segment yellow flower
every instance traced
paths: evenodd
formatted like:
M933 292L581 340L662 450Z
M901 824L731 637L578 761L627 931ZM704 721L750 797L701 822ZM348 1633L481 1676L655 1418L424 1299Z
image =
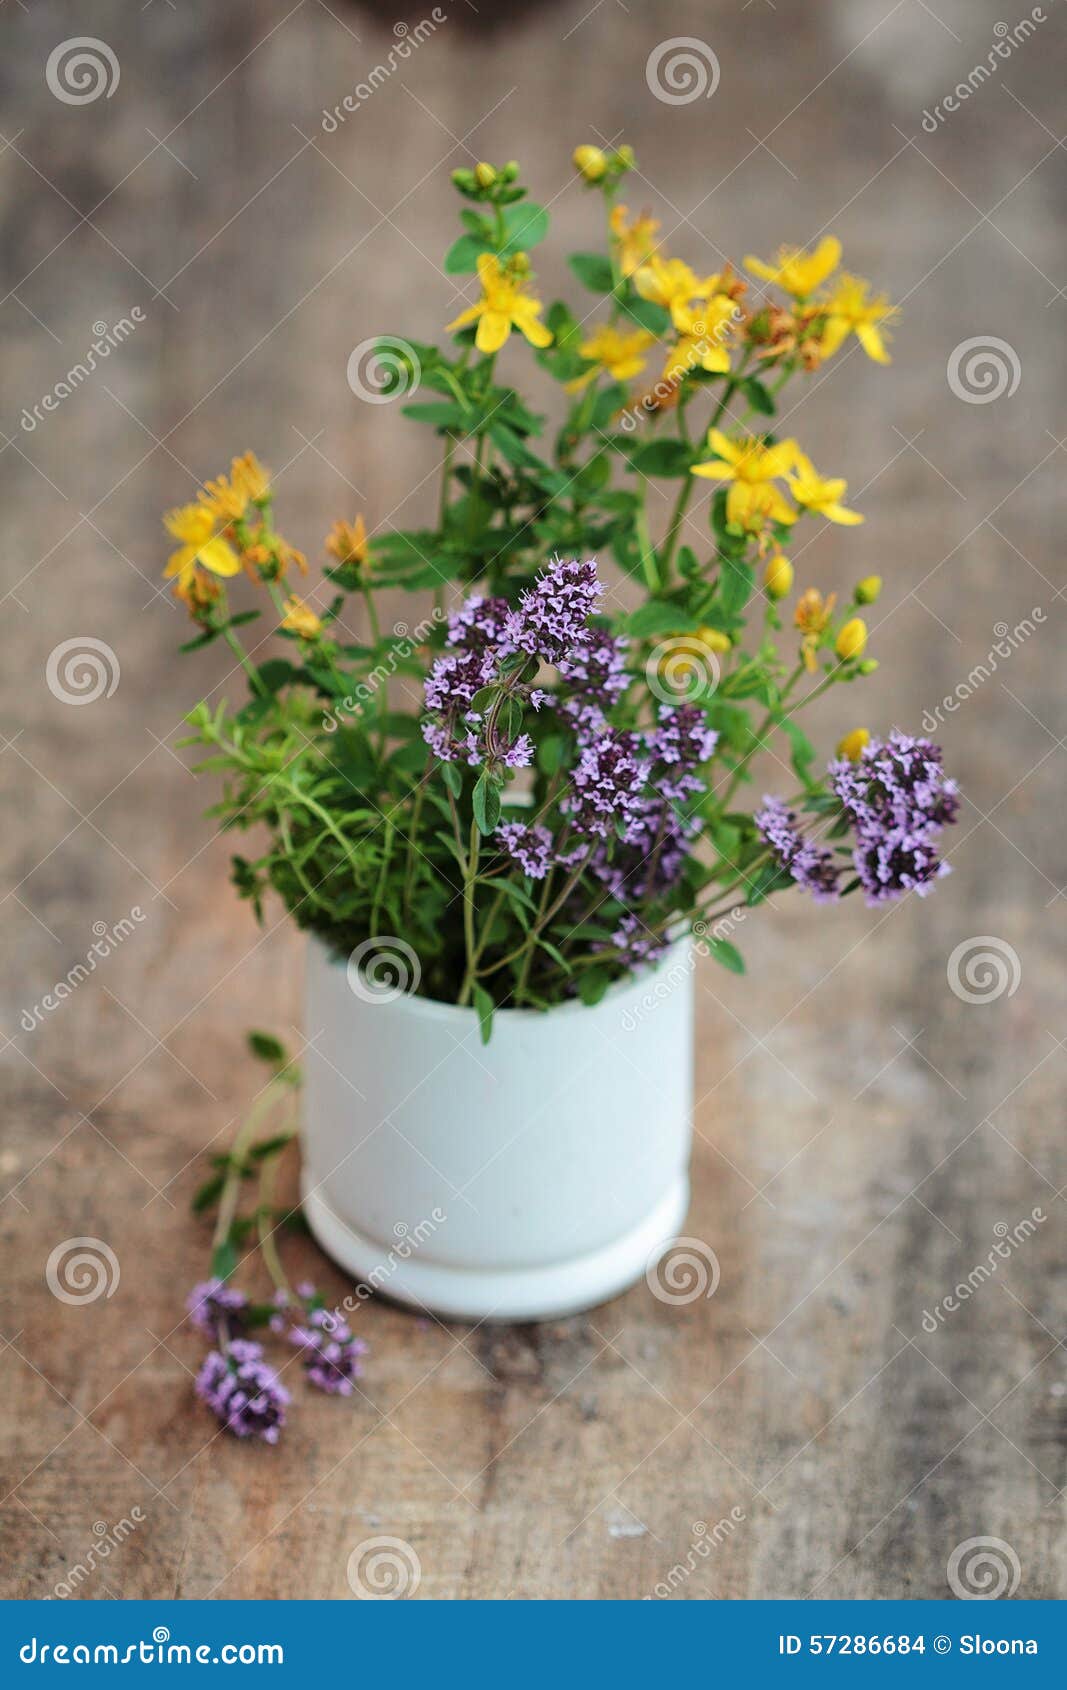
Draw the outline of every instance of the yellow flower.
M229 543L216 533L216 518L205 505L197 503L174 509L164 515L164 524L170 534L182 543L171 555L164 573L165 578L177 577L176 591L184 598L199 566L220 577L232 577L238 573L241 566L239 558Z
M697 631L696 637L708 650L718 653L725 653L732 649L732 640L724 631L703 624Z
M817 654L822 635L828 627L837 596L831 593L825 600L819 589L813 587L805 590L798 601L795 612L795 626L802 632L801 655L806 669L813 673L817 667Z
M866 605L875 603L880 596L883 584L882 579L879 575L872 575L865 578L858 583L855 590L855 596L858 603Z
M882 364L890 362L881 328L896 316L897 312L884 295L868 296L870 284L863 279L843 274L825 307L827 315L821 343L822 355L828 358L836 352L850 333L854 333L870 359Z
M841 257L841 243L835 237L826 236L812 252L798 247L783 246L779 248L774 262L770 264L751 256L745 258L745 267L763 279L777 285L797 299L804 299L836 269Z
M622 331L609 324L599 326L579 347L580 356L594 366L590 371L567 384L568 390L576 391L597 377L598 368L604 368L616 381L625 381L636 375L645 367L646 361L644 354L656 338L651 332L641 329Z
M552 335L537 319L543 307L540 301L523 290L523 275L528 268L528 260L521 253L505 267L494 254L482 253L477 257L477 269L484 295L478 303L464 311L447 326L450 332L477 321L476 346L484 354L495 353L505 344L514 325L536 348L551 345Z
M848 759L854 762L858 761L871 736L866 728L858 727L842 738L837 747L837 755Z
M234 484L242 487L251 502L262 502L270 497L270 473L258 460L252 451L247 451L243 456L232 460L231 475Z
M784 478L793 466L798 452L796 442L790 439L768 446L761 437L748 437L739 442L732 441L716 428L709 431L708 443L718 456L709 462L692 466L691 473L708 479L730 483L727 499L727 514L729 521L744 525L745 519L755 511L775 522L789 523L795 520L796 513L777 489L770 485L777 479Z
M646 214L636 215L632 222L628 222L628 208L621 204L613 207L610 214L610 227L616 243L619 268L623 277L631 277L648 260L655 243L655 234L660 226L659 221Z
M786 556L780 552L774 554L768 559L764 570L763 585L768 597L774 600L782 599L791 591L794 580L794 567Z
M353 524L341 519L335 522L325 542L325 549L342 565L353 565L360 570L368 563L370 550L363 514L358 514Z
M269 496L270 488L269 474L250 450L241 457L232 459L230 477L221 476L206 483L199 496L201 504L221 523L237 521L245 515L248 504L255 501L264 502Z
M281 627L296 634L303 639L312 640L318 637L322 628L322 622L318 615L301 599L293 593L284 602L285 615Z
M836 653L842 661L850 661L861 657L866 647L868 636L867 626L862 618L856 617L846 622L839 631L835 646Z
M573 165L587 182L594 183L602 179L608 168L607 156L600 148L593 145L585 144L577 146L572 156Z
M676 326L682 333L686 333L691 319L690 307L694 301L704 301L719 290L721 278L717 273L700 279L683 260L666 258L653 253L646 263L640 266L634 274L634 284L641 297L668 309Z
M676 383L697 367L714 374L729 373L730 355L728 343L736 327L738 312L734 300L727 294L719 293L690 310L678 311L679 327L684 327L675 345L669 352L663 375L664 381Z
M847 491L847 481L841 477L828 479L820 477L809 459L798 451L796 455L796 474L789 478L789 487L798 505L809 512L841 525L857 525L864 521L864 516L841 503Z

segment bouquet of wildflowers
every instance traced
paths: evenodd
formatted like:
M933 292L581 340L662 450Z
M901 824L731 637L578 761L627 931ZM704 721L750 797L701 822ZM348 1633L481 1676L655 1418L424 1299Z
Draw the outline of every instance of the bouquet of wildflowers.
M333 525L319 584L294 591L307 560L278 530L270 477L250 452L165 522L178 544L166 569L197 628L186 650L223 640L248 686L245 700L198 706L187 719L224 791L215 811L228 831L254 830L263 848L232 858L235 887L258 911L270 892L338 955L371 970L399 939L415 962L409 987L477 1010L485 1040L497 1009L597 1001L615 981L655 962L675 937L695 928L719 962L740 972L729 914L795 885L826 903L861 889L871 904L929 889L946 870L938 843L959 802L935 744L893 730L881 738L852 726L823 765L796 718L806 704L873 671L864 612L880 595L879 577L861 578L846 604L809 583L796 592L789 552L801 524L859 525L844 478L821 475L796 439L773 428L781 393L855 341L881 365L894 309L864 281L843 272L836 238L729 269L702 275L660 245L656 219L620 201L633 153L580 146L573 157L579 180L603 215L589 250L569 256L581 303L541 303L529 254L548 235L549 214L529 199L515 163L454 172L463 228L443 261L471 298L450 324L448 348L387 336L375 349L378 386L441 441L440 489L433 526L371 534L362 514ZM233 1189L283 1138L227 1158L206 1204L220 1203L213 1280L196 1291L194 1319L223 1334L202 1375L202 1393L233 1430L275 1435L286 1396L246 1333L250 1308L232 1304ZM347 1327L327 1358L314 1294L296 1294L275 1274L278 1301L263 1318L286 1331L331 1388L343 1389L358 1369ZM564 414L549 438L544 417L497 367L517 346ZM752 758L780 739L792 789L769 798L752 792ZM398 589L421 595L420 616L388 628L380 595ZM267 597L263 608L236 606L229 589L242 576ZM706 531L687 515L692 498L712 484ZM610 582L629 578L628 612Z

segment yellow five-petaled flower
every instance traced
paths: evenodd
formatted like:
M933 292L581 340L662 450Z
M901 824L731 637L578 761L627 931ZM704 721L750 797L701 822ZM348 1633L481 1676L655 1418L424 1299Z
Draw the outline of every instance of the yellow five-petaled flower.
M186 597L200 567L219 577L232 577L241 570L240 559L227 541L218 534L216 517L205 504L193 503L170 511L164 515L164 524L170 534L182 544L171 554L164 573L165 578L175 578L175 591L182 597Z
M542 302L525 290L524 271L513 262L504 266L494 254L482 253L477 258L477 270L483 293L481 300L463 312L448 325L449 333L477 321L476 346L483 354L494 354L505 344L513 327L517 328L533 346L542 348L551 344L552 334L538 319L542 306Z
M599 368L605 369L616 381L626 381L641 372L646 362L645 353L656 337L649 331L641 329L621 330L609 324L598 326L579 346L580 356L595 367L567 384L569 390L576 391L595 378Z
M769 446L761 437L748 437L738 442L732 441L719 430L714 428L709 431L708 443L717 455L713 460L692 466L691 474L729 484L727 499L727 517L730 522L744 526L747 519L757 510L762 517L781 523L792 523L797 514L773 484L775 480L784 478L794 466L797 452L796 442L790 439Z
M843 274L825 305L827 315L821 341L821 351L825 357L832 356L840 347L849 334L855 334L862 348L873 361L883 364L890 363L882 328L898 314L885 295L868 296L870 284L860 278Z
M659 221L646 213L639 214L630 221L627 206L619 204L613 207L610 216L610 228L616 244L619 269L624 277L631 277L650 258L655 242L655 235L660 226Z
M835 237L826 235L812 252L799 247L781 246L771 264L751 256L745 258L745 266L757 276L780 287L796 299L805 299L833 273L841 259L841 242Z
M809 512L841 525L858 525L864 521L864 516L841 503L847 491L847 481L842 478L824 478L819 476L810 460L798 450L795 455L795 472L789 479L788 485L798 505Z
M312 640L317 638L322 628L322 620L299 596L292 594L284 602L285 615L281 623L282 628L295 634L302 639Z

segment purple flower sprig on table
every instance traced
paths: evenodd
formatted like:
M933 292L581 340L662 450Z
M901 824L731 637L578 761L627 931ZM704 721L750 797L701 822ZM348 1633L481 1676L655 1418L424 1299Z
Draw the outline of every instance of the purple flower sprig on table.
M775 861L801 888L810 892L816 902L832 902L838 898L841 867L831 850L816 845L803 831L796 812L779 798L765 797L762 808L753 817L757 831L770 850Z
M230 1341L221 1349L209 1351L196 1378L196 1393L231 1433L240 1438L255 1437L270 1444L277 1444L291 1398L274 1369L264 1360L262 1345L239 1337Z

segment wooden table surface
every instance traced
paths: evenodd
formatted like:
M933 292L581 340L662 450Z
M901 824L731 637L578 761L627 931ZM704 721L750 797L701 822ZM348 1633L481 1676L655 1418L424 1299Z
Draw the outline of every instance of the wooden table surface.
M943 121L922 122L997 41L997 0L621 6L572 0L487 28L462 4L331 134L320 119L389 52L393 28L340 0L189 0L178 8L86 0L76 28L109 44L122 74L110 96L75 105L52 95L45 63L73 21L49 6L3 8L2 253L5 874L2 1507L6 1591L34 1596L80 1596L350 1597L349 1556L379 1535L403 1540L419 1557L422 1597L941 1597L957 1546L986 1537L1019 1598L1067 1594L1063 1085L1063 546L1054 498L1063 481L1064 172L1061 9L1008 52ZM200 814L210 796L175 750L183 709L220 679L215 654L176 658L184 621L158 582L166 545L156 518L247 445L278 471L284 525L313 552L336 514L407 525L431 513L428 442L394 407L359 404L345 381L351 348L381 330L432 339L458 307L437 262L455 227L448 170L478 157L517 158L557 225L539 266L545 293L567 284L560 252L588 242L589 205L568 177L573 144L626 134L641 162L629 202L657 207L670 247L700 268L834 228L854 265L905 303L888 371L850 354L808 387L793 426L821 466L847 474L868 526L823 534L801 570L824 587L884 573L873 644L881 671L844 700L859 721L912 728L962 686L939 734L966 793L949 879L929 902L823 911L797 900L743 928L748 978L700 970L694 1201L687 1226L720 1260L716 1295L668 1307L642 1286L586 1316L547 1326L470 1328L414 1318L377 1299L358 1315L372 1351L356 1401L306 1400L275 1452L228 1441L191 1394L202 1345L181 1321L184 1292L204 1270L205 1236L188 1199L256 1083L242 1033L259 1024L299 1041L301 943L275 909L261 932L226 886L227 849ZM709 44L722 72L713 97L670 106L650 93L645 64L658 42L684 35ZM121 1268L115 1295L78 1305L49 1294L48 1257L78 1236L103 1241ZM64 640L108 644L118 686L82 709L49 690L47 661ZM69 398L38 408L99 332L138 307L145 320ZM953 352L971 338L994 342L1007 390L952 391ZM33 1007L124 916L135 930L53 1014ZM950 988L956 948L983 936L1002 966L972 1003ZM307 1242L293 1263L338 1298L346 1282ZM1042 1218L985 1273L994 1246L1037 1210Z

